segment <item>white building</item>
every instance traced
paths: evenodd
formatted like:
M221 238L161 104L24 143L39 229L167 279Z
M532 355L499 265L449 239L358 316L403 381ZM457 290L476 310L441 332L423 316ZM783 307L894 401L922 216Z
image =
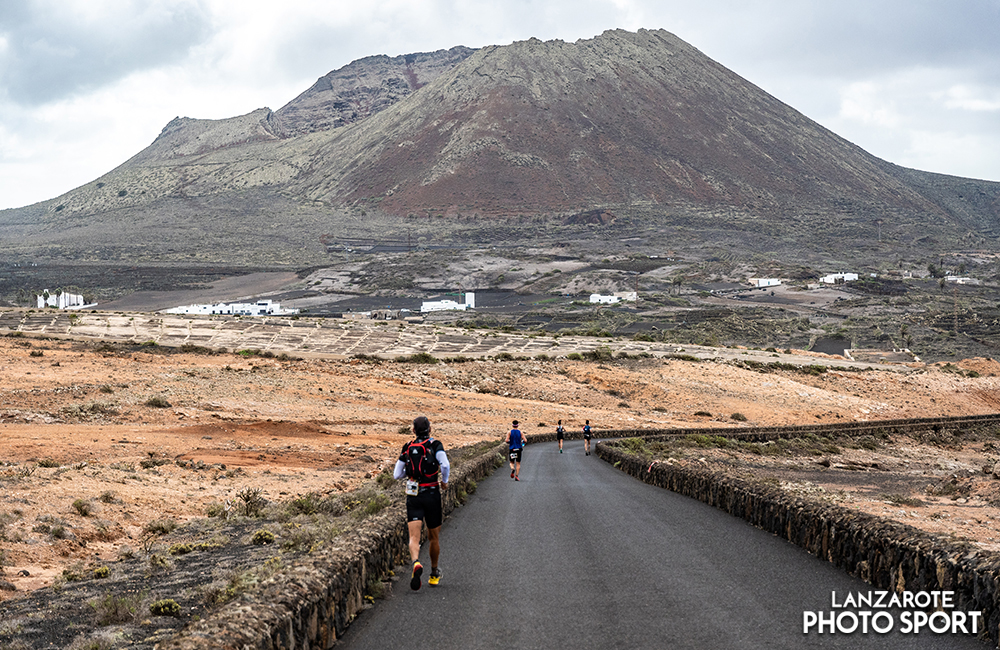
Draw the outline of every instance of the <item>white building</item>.
M966 285L978 285L982 283L977 279L967 277L949 276L944 277L945 282Z
M599 304L616 304L622 301L631 302L637 301L637 292L633 291L627 291L625 292L616 292L611 295L591 294L590 297L590 303Z
M83 296L79 294L72 294L64 292L60 292L57 294L49 294L46 289L42 295L37 295L37 307L40 309L47 307L53 307L66 310L77 310L89 307L94 307L98 303L85 304Z
M859 278L858 274L854 273L838 273L836 274L831 274L821 277L819 281L826 284L835 284L849 282L858 280Z
M774 278L749 278L750 284L757 288L763 288L768 287L777 286L781 285L781 280Z
M436 301L425 301L422 303L421 310L422 313L437 311L444 311L453 310L462 311L475 308L475 292L466 292L464 303L459 303L455 301L448 299Z
M197 304L182 306L163 310L163 313L209 315L215 314L228 315L264 316L271 315L290 315L299 313L298 309L282 309L280 303L269 300L261 300L254 303L237 303Z

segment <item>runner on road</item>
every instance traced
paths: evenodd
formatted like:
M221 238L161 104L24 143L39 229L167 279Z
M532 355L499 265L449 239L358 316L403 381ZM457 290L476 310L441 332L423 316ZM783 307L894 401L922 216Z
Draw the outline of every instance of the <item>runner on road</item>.
M441 442L430 437L430 424L428 418L420 416L413 420L414 440L405 444L394 468L394 479L406 478L406 502L410 553L413 564L410 585L413 590L420 590L423 567L419 560L421 531L425 520L428 530L429 552L432 568L427 584L434 586L439 584L442 574L438 566L440 549L439 534L443 519L441 500L441 490L446 490L450 471L450 464Z
M513 427L506 436L505 441L509 446L509 458L511 470L511 476L514 480L519 481L519 472L521 461L523 445L526 444L526 436L518 429L519 423L517 419L512 422Z
M591 429L589 420L586 420L585 426L583 428L583 432L585 444L585 452L588 457L591 453Z
M565 431L562 424L562 420L558 420L558 425L556 431L557 440L560 453L563 453L563 447L564 435Z

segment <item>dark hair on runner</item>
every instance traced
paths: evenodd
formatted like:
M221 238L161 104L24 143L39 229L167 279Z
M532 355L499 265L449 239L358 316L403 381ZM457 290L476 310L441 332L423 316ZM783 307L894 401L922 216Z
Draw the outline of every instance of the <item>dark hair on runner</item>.
M512 423L514 427L517 427L519 424L518 420L513 420L513 423Z
M415 434L418 438L427 436L430 432L430 422L426 416L419 416L413 420L413 429Z

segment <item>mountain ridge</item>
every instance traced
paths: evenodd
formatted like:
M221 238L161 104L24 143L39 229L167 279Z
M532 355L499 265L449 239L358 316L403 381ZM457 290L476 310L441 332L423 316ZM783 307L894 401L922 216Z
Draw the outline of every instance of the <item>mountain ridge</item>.
M116 259L145 253L156 259L221 258L214 248L227 246L260 263L320 263L324 257L321 235L384 229L378 217L402 233L414 217L446 219L448 230L485 228L527 216L549 224L572 223L572 215L598 209L632 216L619 222L655 234L701 218L723 229L772 232L758 247L834 237L872 238L911 247L930 236L937 246L990 246L1000 234L1000 184L910 170L877 158L794 110L665 30L610 31L574 42L530 40L476 49L461 47L409 55L366 57L328 74L276 112L265 107L225 120L173 119L147 148L101 178L49 201L0 213L0 245L10 251ZM554 238L567 235L554 226L545 230Z

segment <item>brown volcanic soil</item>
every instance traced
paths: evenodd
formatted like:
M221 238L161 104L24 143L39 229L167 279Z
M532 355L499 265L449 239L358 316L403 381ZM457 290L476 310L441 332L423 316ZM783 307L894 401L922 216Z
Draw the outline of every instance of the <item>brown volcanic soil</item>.
M394 462L409 423L416 414L429 415L436 435L449 449L475 441L499 439L511 419L520 419L526 432L551 431L558 418L575 430L588 418L600 429L687 426L732 426L731 413L744 413L748 425L779 425L867 419L990 413L999 410L1000 364L986 359L960 364L981 374L976 379L940 369L861 372L832 371L816 376L784 371L764 374L722 363L651 359L599 363L564 361L482 361L448 364L307 360L173 353L155 349L0 337L0 446L2 496L0 530L4 579L18 590L0 592L6 598L52 583L67 565L112 562L126 547L137 548L143 526L156 519L193 520L246 487L259 487L270 500L347 490ZM983 464L995 464L1000 456L985 440L960 448L901 440L895 452L882 443L875 451L845 448L832 465L877 462L881 471L842 471L857 480L832 482L803 477L803 468L823 460L806 456L778 457L761 470L759 455L718 456L729 471L748 471L785 480L792 490L813 490L818 485L858 507L990 543L995 534L988 524L999 513L991 503L996 481L980 472ZM932 507L889 506L871 496L909 491L928 501L927 485L941 489ZM680 462L696 462L708 452L698 451ZM93 510L82 516L78 500ZM152 397L170 406L152 406ZM956 489L942 487L954 478Z

